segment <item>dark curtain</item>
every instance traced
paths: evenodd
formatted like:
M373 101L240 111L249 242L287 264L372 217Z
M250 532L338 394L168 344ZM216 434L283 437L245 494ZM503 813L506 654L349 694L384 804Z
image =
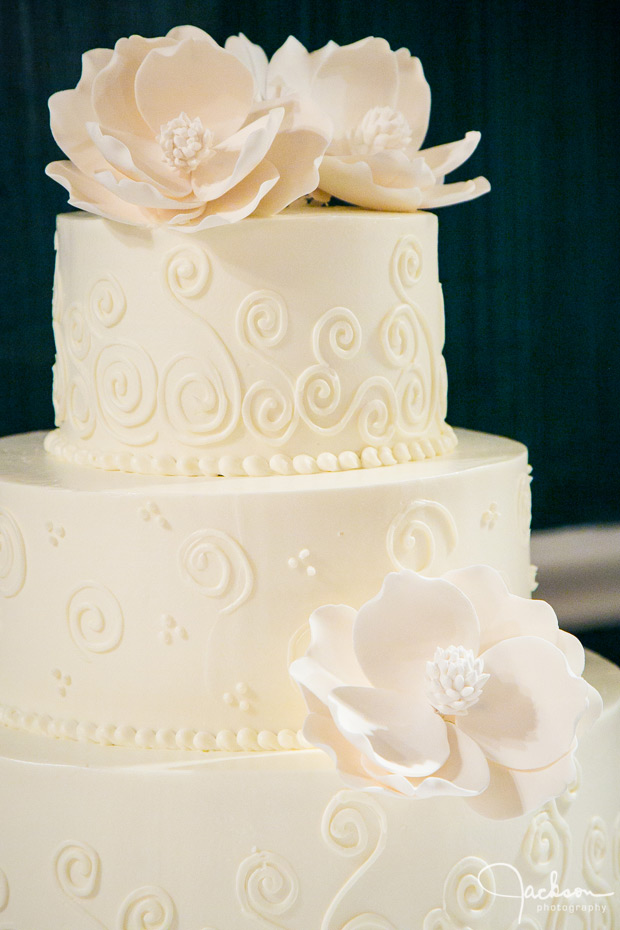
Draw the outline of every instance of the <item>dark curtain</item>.
M82 51L97 46L111 47L118 37L131 34L160 35L186 21L207 29L219 41L241 30L271 53L292 33L313 49L331 38L345 44L369 34L385 36L394 47L406 46L421 58L434 95L428 145L452 140L475 128L483 132L482 145L459 176L487 175L494 191L479 201L440 210L440 266L446 299L447 359L450 382L449 422L515 437L528 444L534 469L534 526L620 520L620 398L618 96L617 7L588 0L564 0L556 3L491 0L309 0L262 2L247 0L158 0L149 3L113 0L0 0L0 191L3 232L0 257L0 434L52 426L50 369L53 359L50 312L54 215L66 209L66 192L42 174L46 162L59 156L49 132L46 100L53 91L76 86Z

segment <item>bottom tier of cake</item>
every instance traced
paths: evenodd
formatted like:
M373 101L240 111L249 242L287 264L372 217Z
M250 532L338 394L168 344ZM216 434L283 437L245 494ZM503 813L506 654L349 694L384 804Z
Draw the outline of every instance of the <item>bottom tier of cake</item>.
M2 729L0 771L0 930L250 930L258 927L291 930L535 930L570 927L620 927L620 669L591 654L585 674L602 694L606 710L579 747L579 782L535 814L507 821L484 820L460 799L413 800L344 788L329 759L317 750L235 754L141 750L81 744Z

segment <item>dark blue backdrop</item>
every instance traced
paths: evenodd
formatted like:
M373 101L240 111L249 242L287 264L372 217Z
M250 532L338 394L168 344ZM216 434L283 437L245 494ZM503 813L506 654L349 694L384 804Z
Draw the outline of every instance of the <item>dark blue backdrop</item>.
M0 188L3 240L0 249L0 434L50 426L52 343L50 319L54 215L66 208L66 193L42 174L46 162L59 156L49 132L46 100L53 91L77 84L81 52L96 46L111 46L118 37L136 32L157 36L183 21L200 25L221 41L241 29L270 53L292 33L313 48L332 38L343 44L369 34L383 35L396 47L405 45L421 58L434 95L428 144L454 140L470 129L483 130L482 144L460 177L486 174L494 191L479 201L440 211L441 272L446 298L448 367L450 378L449 422L513 436L529 444L534 471L535 527L620 519L619 208L616 22L614 6L582 0L558 3L491 0L355 0L275 0L265 3L248 0L154 0L150 3L111 0L0 0Z

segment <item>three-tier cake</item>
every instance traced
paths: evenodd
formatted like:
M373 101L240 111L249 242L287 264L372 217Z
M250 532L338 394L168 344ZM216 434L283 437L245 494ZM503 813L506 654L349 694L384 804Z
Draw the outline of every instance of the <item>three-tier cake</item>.
M81 211L58 217L53 311L55 432L0 439L0 927L15 930L418 930L534 930L563 926L568 906L590 927L620 922L620 795L615 773L620 757L620 672L593 655L583 679L583 648L559 627L550 605L529 598L535 582L529 556L530 476L526 449L515 441L447 426L443 299L438 274L436 216L425 210L487 191L485 179L444 185L444 176L468 157L480 136L421 152L431 98L418 61L375 38L310 54L292 39L271 59L241 36L220 47L201 30L183 26L161 39L130 38L86 54L80 85L51 98L52 130L70 160L48 166ZM325 205L332 196L352 206Z

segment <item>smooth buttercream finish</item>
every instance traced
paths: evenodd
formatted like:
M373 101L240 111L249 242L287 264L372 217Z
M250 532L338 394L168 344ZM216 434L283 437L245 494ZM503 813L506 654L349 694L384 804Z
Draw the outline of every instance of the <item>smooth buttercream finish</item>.
M512 591L527 597L530 591L529 536L530 500L526 449L511 440L462 431L456 451L433 461L346 473L234 479L164 478L109 473L62 463L43 452L41 433L1 440L0 521L0 592L3 616L0 647L0 701L3 718L13 726L83 741L209 749L275 749L300 745L298 734L305 716L304 701L287 672L290 662L306 652L309 618L314 609L328 602L359 606L375 594L388 572L405 568L432 575L480 561L501 571Z
M577 777L563 796L529 815L500 823L482 818L457 797L414 802L398 797L344 788L326 755L315 750L247 755L141 752L50 741L20 733L4 732L0 769L0 926L14 928L40 927L181 930L246 930L263 927L285 930L444 930L516 930L539 930L575 926L615 928L620 920L620 788L614 771L620 763L620 671L605 660L590 654L586 675L605 697L604 714L580 746ZM527 899L519 922L520 900L493 894L519 894L519 878L541 896ZM582 896L544 900L554 882L563 893L583 889ZM578 908L572 916L547 907Z
M306 207L266 219L253 218L232 227L209 230L188 237L169 229L141 230L84 214L60 216L53 321L58 356L54 368L54 399L58 432L49 439L48 450L75 462L115 470L172 475L256 475L357 469L433 457L454 448L454 434L445 423L447 380L443 357L444 315L437 265L437 220L433 214L398 215L337 208Z

